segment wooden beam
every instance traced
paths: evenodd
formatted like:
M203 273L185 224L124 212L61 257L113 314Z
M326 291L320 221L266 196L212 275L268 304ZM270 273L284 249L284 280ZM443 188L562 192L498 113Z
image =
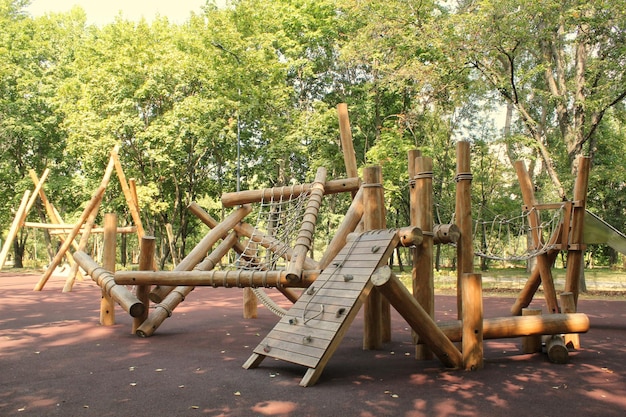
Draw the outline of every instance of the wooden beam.
M304 184L256 190L247 190L243 191L226 193L222 194L221 200L224 207L232 207L237 205L255 203L263 201L272 198L276 199L288 197L296 197L309 190L313 187L313 183ZM331 180L324 183L324 195L345 192L357 192L360 186L360 178L349 178L347 179Z
M393 273L389 266L382 266L376 270L371 280L375 287L383 294L417 334L420 340L424 342L441 361L445 366L453 368L460 368L464 362L461 353L439 328L432 318L414 298L406 288Z

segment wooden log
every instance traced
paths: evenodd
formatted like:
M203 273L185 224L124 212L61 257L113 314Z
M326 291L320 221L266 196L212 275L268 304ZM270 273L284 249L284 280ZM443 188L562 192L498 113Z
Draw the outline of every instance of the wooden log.
M116 271L115 276L115 282L121 285L153 285L176 286L197 286L230 287L242 288L251 287L258 288L269 287L308 288L320 274L320 270L310 270L304 271L301 282L290 282L285 275L285 271L221 270L211 270L201 262L196 270L190 271Z
M177 262L175 254L174 241L174 236L172 227L171 223L166 223L165 227L168 240L168 244L172 261L174 267L176 267L176 262Z
M382 185L382 170L380 166L366 167L363 171L364 187L363 201L364 199L364 214L363 218L365 231L381 229L385 229L385 218L384 197ZM370 350L381 349L384 340L383 328L387 323L383 324L383 306L381 294L374 288L365 300L363 309L364 313L364 322L363 349Z
M511 308L511 315L518 316L522 314L522 309L528 307L532 301L533 298L541 283L540 270L537 265L533 269L530 276L525 284L523 289L520 292L515 302ZM547 254L548 263L552 265L557 256L560 251L558 250L549 250Z
M462 319L462 280L465 273L473 273L474 254L472 234L473 230L471 208L471 184L472 180L470 152L470 143L466 141L457 142L456 190L456 197L455 201L456 213L456 223L459 228L461 236L457 244L457 302L458 318Z
M416 271L412 284L413 296L431 318L434 318L434 283L433 260L433 193L432 189L433 173L433 163L431 158L420 156L415 159L415 191L418 201L417 206L412 208L416 213L416 225L422 230L423 238L421 244L417 246L416 258L413 265ZM432 353L421 346L416 346L416 360L427 360L432 358Z
M515 338L525 336L568 333L586 333L589 329L589 319L587 315L582 313L576 313L572 314L546 314L538 316L518 316L491 318L487 318L483 320L483 339ZM442 322L436 323L442 332L453 342L457 342L462 340L462 323L459 319L452 321Z
M524 336L522 339L522 352L528 354L536 353L542 351L542 341L541 336L537 335L531 336ZM528 316L541 315L543 310L536 308L523 308L522 311L522 316Z
M460 237L460 231L459 227L455 224L435 224L433 228L433 244L455 244L459 241Z
M102 267L107 271L114 274L116 267L116 253L117 241L115 231L117 224L117 215L114 213L106 213L104 217L104 224L105 232L103 236L103 244ZM104 326L110 326L115 324L115 302L103 287L100 308L100 324ZM148 311L146 307L144 314Z
M100 266L84 252L78 251L74 253L74 257L77 262L108 295L133 317L137 317L143 314L145 310L145 306L124 286L116 284L114 280L114 275Z
M560 364L566 364L569 360L569 353L562 335L551 335L545 337L546 351L549 360L553 363Z
M536 260L544 292L544 295L548 309L552 313L558 313L558 306L554 284L552 277L551 268L547 254L544 253L537 256ZM536 203L533 184L523 161L517 161L514 163L524 203L529 207L533 207ZM539 230L539 213L535 210L529 214L529 225L531 229L531 233L533 249L539 249L543 244L543 240Z
M5 261L14 239L18 232L20 227L20 220L25 211L28 200L30 195L30 191L26 190L23 196L8 234L3 245L2 249L0 253L0 270L4 265Z
M337 107L339 123L340 137L342 151L346 168L346 171L348 178L358 178L358 173L356 157L353 142L353 140L349 117L347 103L339 103Z
M327 248L319 262L319 269L325 269L345 245L349 234L355 230L362 218L364 210L363 197L363 188L360 188L354 197L352 202L346 213L342 222L339 226Z
M429 315L413 297L402 283L395 276L388 265L378 268L371 278L373 284L390 302L393 306L419 336L419 339L424 342L441 361L445 366L453 368L460 368L464 362L461 354L458 350L437 326L433 319Z
M50 171L46 168L38 182L36 184L35 188L31 194L27 204L25 210L20 219L20 225L24 224L26 217L30 211L43 186L44 183L48 176Z
M60 215L49 201L47 197L43 188L39 188L39 197L45 207L46 213L50 221L55 224L63 223L62 219ZM29 170L29 174L34 184L38 184L40 182L38 176L34 170ZM70 265L76 264L72 256L68 251L66 255ZM62 244L66 241L67 236L64 232L59 238ZM78 244L73 240L70 242L74 249L78 249Z
M141 238L145 234L140 215L139 214L139 208L135 201L133 194L126 180L126 177L120 162L117 150L114 150L111 154L111 158L113 159L116 172L129 210L134 223L137 228L137 233L140 244Z
M406 226L398 229L398 234L400 238L400 245L404 247L408 247L417 246L421 245L423 241L423 232L421 228L412 226Z
M191 202L187 209L206 225L210 228L213 229L220 223L211 216L201 207L195 202ZM233 248L239 255L245 251L245 246L238 241L233 244ZM225 233L220 237L225 238L229 233Z
M289 197L296 197L312 188L313 183L264 189L260 190L251 190L226 193L222 194L221 200L223 207L231 207L244 204L256 203L273 198L275 199ZM324 183L324 194L334 194L344 192L357 192L360 186L360 178L349 178L347 179L331 180Z
M97 217L102 198L97 202L94 206L88 216L81 229L83 231L78 246L78 251L84 251L87 246L91 232L93 226ZM113 151L106 168L99 186L105 189L108 185L114 169L114 154L117 153ZM72 265L64 286L63 292L67 292L71 291L76 278L78 274L78 264ZM112 233L117 227L117 221L116 219L113 227L113 224L105 225L109 228L107 233ZM109 239L115 240L117 236L109 236ZM113 252L113 256L115 259L115 255ZM116 151L117 147L113 149Z
M249 213L252 209L250 205L244 205L231 213L225 220L210 231L175 268L176 271L187 271L191 270L201 261L206 257L206 255L216 242L220 239ZM160 286L153 289L150 294L150 300L156 303L160 303L170 291L175 288Z
M324 192L324 183L326 179L327 171L324 167L319 167L316 174L315 180L311 189L300 229L296 238L292 257L287 267L287 279L291 281L299 281L307 254L310 250L313 243L313 238L316 226L319 209L321 205Z
M166 318L170 317L175 309L195 287L190 285L179 285L169 292L165 298L160 302L156 304L152 312L148 317L136 330L136 335L140 337L149 337L156 331ZM219 261L232 247L236 239L236 235L231 233L208 255L204 261L196 265L196 268L213 268ZM185 260L186 258L181 261L180 266ZM247 210L242 207L240 210Z
M62 234L66 234L66 232L74 228L76 224L69 224L65 223L61 224L48 223L34 222L24 222L24 226L31 228L45 229L50 230L50 235ZM135 226L125 226L123 227L116 227L116 233L118 234L135 233L137 229ZM94 227L90 230L92 234L99 233L101 234L105 232L103 227ZM85 229L81 227L79 233L84 233Z
M561 312L565 314L577 313L576 303L575 302L573 293L569 292L564 292L560 294L561 308ZM564 339L565 345L569 348L576 349L580 349L580 338L578 334L564 334Z
M156 239L152 236L144 235L141 240L138 269L142 271L146 271L153 270L155 262ZM136 334L136 332L139 327L148 317L150 300L149 295L151 287L150 285L137 285L135 293L139 301L141 301L146 307L145 312L139 316L134 318L132 328L132 334Z
M418 149L408 150L408 163L409 187L409 209L410 225L418 228L418 212L419 198L417 193L417 189L415 181L416 169L416 159L421 156L421 152ZM413 289L413 283L417 281L419 276L419 250L417 245L411 249L412 271L411 277L413 297L416 298L416 294ZM417 345L418 337L414 330L412 332L413 341L416 345L416 349L415 354L416 358L427 357L429 350L425 345L419 346Z
M105 187L100 186L95 192L91 199L88 203L76 224L75 228L70 232L67 238L51 262L44 274L34 288L35 291L41 291L57 266L58 266L68 250L73 240L77 235L82 225L94 208L100 204L105 191Z
M462 339L462 349L463 365L465 370L475 370L482 369L484 365L483 358L483 311L482 288L482 278L480 274L471 273L464 275L462 283L463 306L462 310L463 314L462 319L463 330Z
M565 291L573 293L575 305L577 304L580 288L581 277L584 272L583 264L584 248L584 244L583 233L589 175L591 160L589 157L579 157L578 162L578 174L576 178L574 189L574 200L576 203L573 208L571 224L570 245L568 248Z

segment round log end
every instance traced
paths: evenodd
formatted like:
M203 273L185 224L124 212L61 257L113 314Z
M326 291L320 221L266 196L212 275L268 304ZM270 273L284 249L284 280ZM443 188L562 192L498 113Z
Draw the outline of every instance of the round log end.
M140 302L135 302L137 303L132 304L129 309L129 313L133 318L142 316L145 312L146 308L144 304Z
M380 267L375 271L371 277L371 281L374 285L378 287L383 285L387 283L391 279L392 275L392 269L387 265L383 265L385 266Z
M566 364L569 360L569 353L567 348L562 337L557 335L555 335L548 340L546 344L546 349L549 360L553 363L558 364Z

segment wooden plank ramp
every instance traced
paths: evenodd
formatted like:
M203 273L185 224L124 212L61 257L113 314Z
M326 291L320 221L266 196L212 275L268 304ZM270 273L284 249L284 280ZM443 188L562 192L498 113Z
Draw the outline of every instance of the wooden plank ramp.
M299 385L307 387L315 384L327 363L338 347L346 332L372 288L370 278L377 268L386 264L399 240L396 230L376 230L361 234L355 239L347 243L330 264L255 349L253 353L243 366L246 369L255 368L268 356L304 366L308 369Z

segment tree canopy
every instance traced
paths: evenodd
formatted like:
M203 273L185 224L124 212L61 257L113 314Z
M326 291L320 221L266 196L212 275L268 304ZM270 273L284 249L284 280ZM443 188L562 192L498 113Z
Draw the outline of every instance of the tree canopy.
M29 0L0 0L0 194L0 230L7 230L24 190L32 187L28 171L52 170L45 190L68 220L74 219L100 181L111 149L118 144L126 176L136 179L144 226L152 234L163 239L167 223L173 226L179 258L201 236L200 224L185 209L196 200L218 218L223 214L218 201L222 192L310 181L321 165L335 178L345 176L335 108L340 101L348 103L358 163L382 165L391 224L408 224L407 150L417 148L434 159L437 215L445 223L454 216L454 142L469 139L474 146L475 203L496 213L519 209L519 202L510 197L517 190L510 163L517 158L528 160L541 199L551 201L569 197L578 155L588 155L593 159L590 206L619 229L626 229L623 200L624 178L623 126L626 91L626 5L623 0L512 1L508 0L411 1L353 0L237 0L220 9L208 0L201 14L191 14L184 24L173 24L163 17L135 22L120 17L105 26L88 26L83 9L33 18L25 12ZM130 223L130 217L118 183L113 181L102 205ZM341 199L332 202L335 213L342 213L349 202ZM160 240L158 253L165 262L170 249ZM494 122L507 114L505 130ZM336 221L329 209L327 223Z

